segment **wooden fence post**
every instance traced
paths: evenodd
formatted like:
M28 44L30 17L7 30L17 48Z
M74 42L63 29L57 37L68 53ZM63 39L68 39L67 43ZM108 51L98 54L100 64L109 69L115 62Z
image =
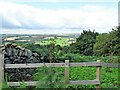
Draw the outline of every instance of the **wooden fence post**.
M96 80L99 80L100 83L100 78L101 66L98 66L96 72ZM96 90L100 90L100 84L97 84L96 86ZM100 60L98 60L96 61L100 63Z
M2 88L2 86L4 79L4 55L2 51L0 49L0 88Z
M65 83L66 85L69 84L69 60L65 60Z

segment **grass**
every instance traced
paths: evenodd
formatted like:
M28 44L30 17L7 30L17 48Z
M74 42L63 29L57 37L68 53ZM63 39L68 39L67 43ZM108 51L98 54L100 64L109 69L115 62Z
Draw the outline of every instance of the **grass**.
M120 84L118 80L118 68L110 68L110 71L109 72L105 71L108 69L106 67L102 67L101 72L101 88L118 88ZM70 67L70 78L69 76L70 80L92 80L96 79L96 67ZM89 88L95 88L95 85L75 85L71 86L70 84L70 87L75 88L84 88L82 89ZM60 71L58 70L63 71L63 75L64 73L64 68L58 68L55 70Z
M58 38L56 39L55 40L55 44L57 45L64 46L68 46L70 44L68 42L69 38ZM45 45L49 45L50 43L49 39L42 41L36 41L35 44Z
M109 72L105 71L108 69L106 67L102 67L101 72L101 86L100 84L101 88L118 88L120 86L120 82L118 80L118 68L110 68L110 71ZM72 80L92 80L96 79L96 67L70 67L70 75L69 79ZM85 89L91 88L95 88L96 85L70 85L67 87L72 88L78 88L76 89L80 88ZM64 67L57 67L59 68L54 68L54 70L58 72L62 72L63 77L64 75Z

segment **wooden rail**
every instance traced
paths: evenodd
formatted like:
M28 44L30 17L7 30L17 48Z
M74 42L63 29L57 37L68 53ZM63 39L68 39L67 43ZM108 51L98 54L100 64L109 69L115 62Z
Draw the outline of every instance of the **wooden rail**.
M100 84L100 81L98 80L82 80L72 81L72 80L67 84L76 85L89 85L96 84ZM30 81L28 82L8 82L8 85L11 86L20 86L20 84L24 83L28 86L36 86L37 82L38 81ZM64 83L64 82L63 81L63 83Z
M36 68L41 67L45 65L48 67L64 67L66 65L63 63L35 63L31 64L5 64L5 68Z
M24 83L28 86L36 86L37 82L38 81L30 81L28 82L8 82L8 85L11 86L19 86L23 83Z
M65 67L65 63L34 63L32 64L5 64L5 68L36 68L41 67L45 65L48 67ZM102 65L98 62L85 62L81 63L69 63L69 66L75 67L84 66L100 66Z
M120 64L110 63L101 63L101 66L109 67L116 68L120 68Z
M41 67L45 65L48 67L52 67L50 66L55 67L65 67L65 63L44 63L46 64L42 63L36 63L28 64L30 63L26 64L5 64L5 68L7 69L12 68L36 68ZM107 63L91 62L85 62L81 63L70 63L69 67L70 66L74 67L85 66L102 66L116 68L120 68L119 64Z
M92 84L90 85L95 84L100 84L100 81L98 80L79 80L77 81L70 81L70 84L75 85L89 85Z
M116 68L120 68L118 64L108 63L103 63L98 60L97 62L90 62L74 63L69 63L69 60L65 60L65 63L34 63L30 64L32 63L22 64L4 64L4 54L2 53L0 53L0 83L2 83L4 78L4 67L5 69L16 68L36 68L41 67L45 65L48 67L65 67L65 84L70 84L75 85L79 84L77 85L82 85L95 84L96 86L96 90L99 90L100 88L100 77L101 67L103 66ZM88 66L97 67L96 74L96 79L94 80L79 80L77 81L69 80L69 72L70 74L69 69L69 67L79 67L81 66ZM20 86L20 85L22 82L8 82L8 85L11 86ZM38 81L30 81L28 82L24 82L25 83L29 86L35 86L37 82Z

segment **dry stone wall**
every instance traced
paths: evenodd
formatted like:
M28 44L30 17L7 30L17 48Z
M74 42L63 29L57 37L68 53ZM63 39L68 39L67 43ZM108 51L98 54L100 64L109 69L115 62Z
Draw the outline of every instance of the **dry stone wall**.
M21 63L40 63L44 62L44 58L42 58L42 56L35 52L32 52L31 50L23 48L19 46L11 44L6 44L8 45L0 46L2 47L2 51L4 52L5 57L4 58L4 62L8 64L13 64L18 63L16 64Z
M5 64L18 64L22 63L20 64L27 63L43 63L44 61L44 57L43 57L37 53L36 52L32 52L31 50L23 48L19 46L11 44L6 44L8 45L1 45L0 48L2 51L3 53L4 51L4 60ZM33 73L35 72L35 69L5 69L5 73L7 74L8 80L9 81L27 81L32 80Z

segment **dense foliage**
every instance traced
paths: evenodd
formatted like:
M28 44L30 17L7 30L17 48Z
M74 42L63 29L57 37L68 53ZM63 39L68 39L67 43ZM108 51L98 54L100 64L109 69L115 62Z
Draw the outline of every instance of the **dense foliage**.
M65 88L65 83L64 76L62 72L54 69L55 68L49 67L48 69L48 67L44 65L43 67L38 68L36 73L34 75L34 80L38 81L37 84L36 88Z
M39 68L37 73L36 73L34 77L37 79L35 80L39 80L37 88L45 88L43 87L45 84L45 87L51 86L48 88L64 88L62 87L71 88L76 88L76 89L80 88L85 90L86 89L91 88L95 88L95 85L66 85L65 87L64 83L63 83L59 82L61 81L63 82L64 80L64 68L50 68L43 67ZM92 80L96 79L96 67L70 67L70 80ZM120 84L118 80L118 72L117 68L110 68L110 70L111 71L107 72L105 67L103 67L101 71L101 88L118 88ZM54 83L52 82L51 84L47 84L52 80L54 81ZM40 77L45 77L43 78Z
M90 89L91 87L91 89L95 88L95 85L69 85L65 86L65 84L60 82L60 81L64 82L64 68L60 67L61 68L54 68L40 67L42 68L38 68L36 73L33 76L35 81L36 79L38 82L36 87L27 87L27 85L23 82L20 87L16 87L19 88L20 88L20 90L21 90L22 87L22 90L39 90L39 88L48 88L46 89L51 88L62 88L66 87L72 89L74 88L79 89L79 88L84 90L88 90L88 88ZM106 67L102 67L101 74L101 88L111 88L112 90L116 88L117 89L120 85L120 83L118 79L118 68L110 68L110 71L108 72L106 71ZM92 80L96 79L96 67L70 67L70 80ZM8 90L17 90L19 89L11 88L9 86L10 89ZM8 89L8 86L5 85L7 84L5 84L3 90L6 90L4 89L6 86ZM53 80L54 82L54 83L52 82ZM25 88L27 89L24 89Z
M88 56L92 55L103 56L119 56L120 54L120 27L116 27L115 29L112 29L112 31L108 33L103 33L101 34L94 31L93 32L89 30L90 31L83 31L83 33L81 33L81 35L76 39L76 43L72 44L71 43L70 49L72 53L77 53L82 54Z
M104 34L99 34L101 35L97 36L97 40L96 38L97 41L94 45L94 51L95 55L101 55L108 56L112 55L117 56L118 55L119 57L120 53L120 27L113 29L112 32Z
M98 33L94 31L93 32L89 30L90 31L86 31L84 30L82 34L81 32L81 35L76 39L76 43L73 44L74 48L76 52L77 53L85 55L93 55L93 45L95 44L96 40L96 36L98 36Z

